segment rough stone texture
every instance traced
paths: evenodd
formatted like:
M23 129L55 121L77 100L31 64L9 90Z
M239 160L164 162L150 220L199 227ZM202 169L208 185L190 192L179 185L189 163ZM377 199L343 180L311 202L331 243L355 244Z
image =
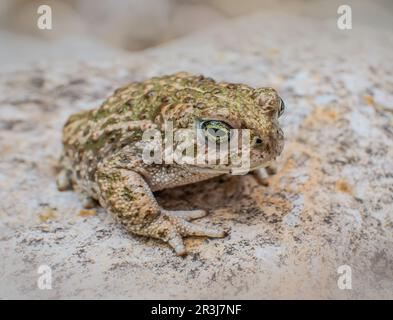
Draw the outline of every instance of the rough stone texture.
M0 298L353 298L393 298L393 65L391 57L393 38L386 32L356 25L352 31L338 31L335 19L323 21L293 17L267 12L231 22L209 31L178 40L170 44L121 58L115 62L73 60L30 65L26 70L3 73L0 80ZM102 209L83 211L77 195L72 192L59 193L55 186L56 161L61 149L61 128L68 116L76 111L96 106L118 86L127 82L180 70L203 73L216 79L278 88L288 107L282 121L286 137L286 146L279 163L279 173L270 179L270 187L261 187L249 176L216 179L185 188L164 191L159 196L160 202L167 208L209 208L212 214L197 223L223 226L232 228L230 236L223 239L190 238L185 242L191 254L184 258L176 257L169 247L157 241L129 235ZM37 289L37 267L43 264L50 265L53 273L53 289L45 291ZM337 268L344 263L352 268L352 290L339 290Z

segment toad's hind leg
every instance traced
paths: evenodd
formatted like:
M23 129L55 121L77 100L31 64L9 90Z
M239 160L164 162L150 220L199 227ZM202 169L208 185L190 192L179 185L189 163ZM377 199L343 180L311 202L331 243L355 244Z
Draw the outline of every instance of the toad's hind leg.
M100 204L110 212L114 214L127 230L135 234L156 238L168 243L175 251L177 255L185 255L186 251L183 241L183 237L192 236L224 237L227 233L225 231L199 225L189 222L189 220L195 219L204 216L206 212L202 210L182 211L171 211L163 209L159 206L152 193L149 186L141 175L134 171L126 169L122 169L113 164L107 163L100 166L97 173L97 180L100 191Z
M64 191L73 189L72 176L72 171L71 169L72 167L69 162L70 162L69 159L66 154L65 150L63 149L62 153L59 160L59 164L60 170L57 175L56 184L59 191Z

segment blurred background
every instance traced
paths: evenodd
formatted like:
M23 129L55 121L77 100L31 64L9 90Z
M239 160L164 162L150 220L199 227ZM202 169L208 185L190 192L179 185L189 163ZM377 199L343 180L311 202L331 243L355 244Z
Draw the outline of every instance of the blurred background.
M328 19L337 19L337 7L342 4L348 4L356 8L355 24L367 24L377 28L393 29L393 1L389 0L368 1L364 0L340 1L330 0L170 0L48 0L0 0L0 61L4 66L10 62L24 61L39 57L61 54L65 52L75 55L92 54L98 55L102 48L115 50L136 51L159 45L171 40L212 26L234 18L261 10L278 10L300 15L316 17L322 21ZM52 9L53 30L43 32L37 28L37 7L47 3Z

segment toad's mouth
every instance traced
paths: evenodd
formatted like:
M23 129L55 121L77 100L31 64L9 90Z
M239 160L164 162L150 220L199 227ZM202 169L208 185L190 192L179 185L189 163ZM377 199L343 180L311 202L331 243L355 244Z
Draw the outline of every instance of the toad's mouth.
M193 166L197 171L201 173L222 174L226 174L237 175L246 174L249 172L262 168L266 167L270 165L271 165L271 161L267 161L267 162L251 167L247 167L241 168L243 167L230 168L232 167L224 168L219 168L205 167Z

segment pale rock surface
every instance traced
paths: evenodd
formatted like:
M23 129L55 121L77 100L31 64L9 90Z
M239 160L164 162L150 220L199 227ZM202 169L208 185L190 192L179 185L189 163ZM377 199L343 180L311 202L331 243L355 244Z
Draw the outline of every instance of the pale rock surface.
M227 23L212 30L180 39L166 45L127 56L123 54L106 62L93 59L60 59L52 62L32 64L19 71L2 72L0 82L0 298L240 298L393 298L393 88L392 35L387 32L356 25L352 31L338 31L335 19L323 21L266 12ZM210 215L196 222L232 228L231 235L223 239L190 238L185 241L190 253L186 258L176 257L168 246L157 241L129 235L102 209L84 212L75 192L57 192L55 184L56 161L61 149L61 129L68 116L76 111L97 106L117 87L128 82L180 70L201 73L216 79L277 88L286 102L287 110L281 121L286 135L286 145L279 163L279 173L270 179L270 187L258 186L251 176L223 178L161 193L158 198L165 208L210 208ZM39 290L37 269L41 264L52 267L52 290ZM337 267L348 264L352 270L352 290L339 290Z

